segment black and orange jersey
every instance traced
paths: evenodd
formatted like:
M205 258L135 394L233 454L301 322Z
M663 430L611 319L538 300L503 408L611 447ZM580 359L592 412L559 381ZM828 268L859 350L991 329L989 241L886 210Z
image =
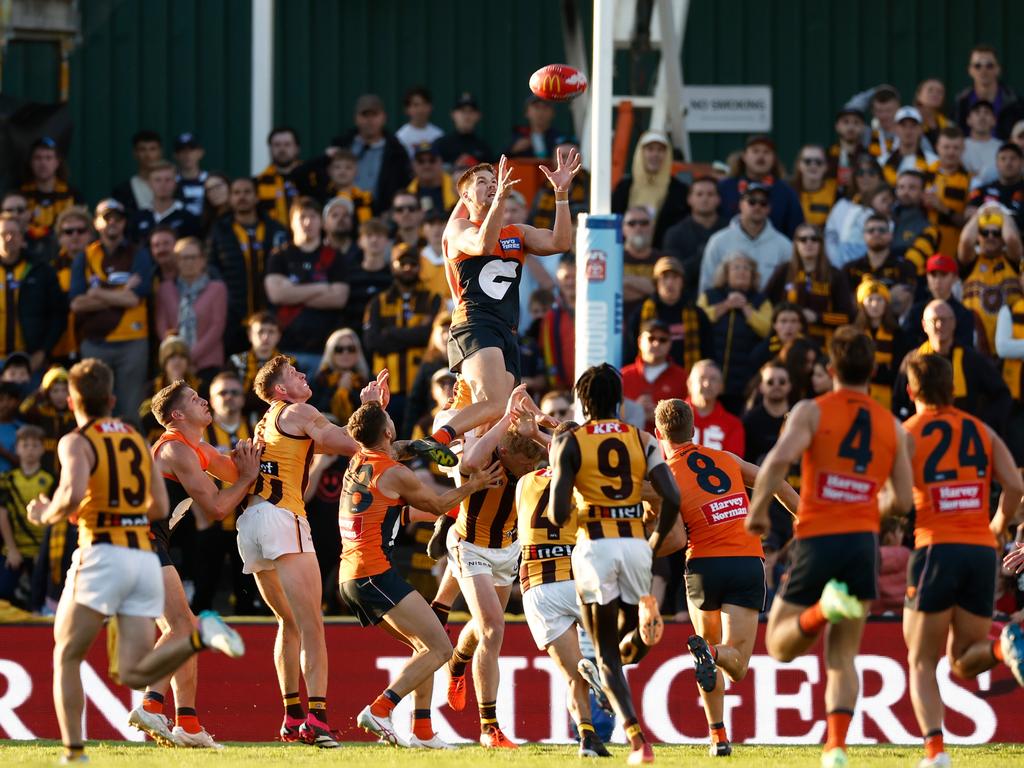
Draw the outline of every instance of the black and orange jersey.
M642 493L642 485L647 473L647 459L638 429L616 419L587 421L571 433L579 446L580 464L576 474L574 495L579 521L579 534L593 539L615 537L644 537Z
M678 486L682 503L680 512L688 535L687 559L706 557L764 556L760 538L746 532L745 521L748 514L750 503L739 465L733 457L726 452L697 445L691 442L681 447L666 459Z
M264 444L260 465L260 472L251 489L251 493L300 517L306 517L303 495L309 478L309 468L313 458L315 446L313 440L305 435L292 435L281 429L278 423L281 414L291 403L276 400L260 420L255 429L255 439Z
M797 539L832 534L868 532L879 533L878 493L892 473L897 447L896 425L893 414L866 394L842 388L814 399L820 413L817 430L802 457L801 493L795 532Z
M79 547L87 547L94 544L107 544L151 551L147 511L151 501L153 466L148 446L143 438L132 426L112 417L91 420L76 431L89 443L92 455L92 465L86 493L71 521L78 524Z
M996 539L989 528L989 506L992 476L992 441L986 425L980 420L952 406L928 409L907 419L905 426L914 443L913 468L913 494L915 514L915 548L945 543L966 544L997 547Z
M563 526L555 526L547 517L550 496L551 468L545 468L525 475L518 482L516 500L519 538L522 546L522 559L519 573L522 592L541 584L572 580L571 555L577 537L577 517L574 510Z
M477 256L465 254L453 249L447 241L443 243L447 281L455 306L452 325L456 325L473 320L487 320L515 330L519 323L519 290L526 253L521 229L514 225L501 227L497 244L490 254ZM472 222L478 228L483 222Z
M928 165L927 184L933 187L935 192L948 211L943 213L935 209L929 209L929 221L937 228L939 235L938 252L955 256L957 252L962 224L955 224L954 217L962 216L968 204L970 192L971 174L962 166L951 172L942 171L938 160Z
M44 236L52 231L58 216L65 210L84 201L79 192L63 181L57 179L51 192L40 191L34 181L22 185L19 192L26 198L28 205L32 212L32 217L30 223L30 232L36 232L38 236Z
M431 325L441 306L441 297L428 291L420 283L411 292L405 293L396 285L374 296L366 307L363 326L363 335L367 349L373 350L371 370L379 371L386 368L390 373L389 388L392 393L403 395L410 393L429 340ZM423 343L415 343L417 333Z
M97 316L93 323L95 335L100 336L102 341L109 342L148 339L149 327L147 301L143 300L133 307L109 308L92 314ZM131 290L126 283L111 284L110 276L119 270L115 269L100 241L96 240L87 247L84 253L84 273L86 285L126 291ZM133 260L127 260L123 254L119 253L114 255L129 266ZM84 330L78 334L80 338L90 337ZM82 316L77 316L80 323Z
M170 520L178 514L183 514L191 504L191 498L189 493L171 471L165 469L161 474L164 478L168 493L170 512L167 518L151 522L150 538L160 537L165 541L169 541L170 531ZM198 446L190 442L181 433L171 430L167 430L157 438L152 447L152 454L154 458L158 459L163 446L170 442L178 442L186 446L194 452L197 457L201 470L205 472L208 467L209 459ZM185 504L184 511L180 508Z
M517 538L515 494L517 478L503 468L503 475L498 486L480 490L463 499L459 507L455 525L456 534L462 539L477 546L488 548L504 548L512 544ZM464 482L468 477L459 472L459 483ZM492 457L492 461L500 460L496 452Z
M403 521L403 515L406 505L402 498L385 496L376 484L384 473L399 464L393 458L377 451L362 449L351 461L345 473L339 508L339 525L342 547L338 580L343 581L377 575L391 569L390 558L396 536Z

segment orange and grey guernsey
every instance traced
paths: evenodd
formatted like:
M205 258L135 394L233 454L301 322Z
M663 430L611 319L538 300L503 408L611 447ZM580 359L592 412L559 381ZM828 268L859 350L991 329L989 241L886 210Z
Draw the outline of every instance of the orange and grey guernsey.
M456 534L463 540L480 547L489 548L504 548L512 544L517 538L516 523L515 487L517 479L505 469L499 486L492 488L485 488L474 493L460 503L455 525ZM491 460L495 461L499 458L495 452ZM461 480L465 482L466 476L462 475Z
M896 424L892 413L866 394L842 388L814 399L819 409L819 423L811 443L802 456L801 494L794 534L799 539L825 535L867 532L878 533L880 516L877 495L892 473L897 447Z
M151 502L153 467L149 449L144 439L134 428L118 419L108 417L92 420L76 430L88 442L92 456L90 475L85 496L70 521L78 524L79 546L85 547L97 544L105 544L151 551L147 511Z
M264 446L260 463L260 472L251 489L251 493L300 517L306 517L303 495L309 478L309 469L314 453L314 441L306 435L293 435L284 431L278 424L282 412L291 404L284 401L275 401L261 419L255 429L255 440L263 442Z
M992 477L992 444L988 429L982 421L952 406L931 407L907 420L904 425L914 442L913 469L913 494L915 514L915 549L945 543L977 545L997 548L997 542L989 527L989 507Z
M517 527L522 549L522 558L519 573L522 592L542 584L572 580L571 555L577 537L577 517L574 509L564 525L560 527L555 525L547 518L552 470L545 468L526 475L519 481L518 523Z
M472 321L488 321L515 330L519 322L519 290L526 253L524 249L522 232L515 224L501 227L497 245L489 255L469 255L452 249L448 242L444 241L446 277L454 304L452 326ZM482 222L472 222L477 227L482 227Z
M745 522L750 505L739 464L727 452L700 446L690 442L679 448L666 459L678 486L682 503L680 512L688 535L687 559L707 557L739 557L743 556L764 557L760 538L745 532Z
M592 539L609 538L644 538L642 488L647 472L646 457L638 428L615 419L586 422L571 433L579 445L580 462L575 479L575 503L578 513L578 535Z
M339 525L342 547L339 575L339 581L375 576L391 569L390 558L396 536L406 517L403 513L407 508L404 499L384 495L376 485L387 470L400 465L393 458L377 451L362 449L351 461L345 473L339 508Z

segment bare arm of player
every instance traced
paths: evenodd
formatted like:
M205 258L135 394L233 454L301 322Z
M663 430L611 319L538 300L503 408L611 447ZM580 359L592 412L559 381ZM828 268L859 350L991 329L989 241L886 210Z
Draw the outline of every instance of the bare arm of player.
M499 462L495 462L487 467L470 475L461 486L449 490L440 496L419 480L411 469L402 465L397 465L388 469L377 482L377 486L384 494L402 499L410 506L437 516L444 514L464 499L482 489L498 487L504 479L504 471Z
M195 504L209 518L221 520L246 499L259 472L259 450L249 440L240 441L235 451L237 457L236 482L220 490L207 473L202 470L197 456L189 447L175 441L166 443L160 454L161 463L176 477ZM228 463L235 465L229 458Z
M558 150L556 167L553 172L543 165L540 168L554 188L556 194L555 217L552 229L540 229L526 225L518 225L523 233L524 250L535 255L542 256L558 254L571 250L572 244L572 221L567 198L573 177L582 169L582 162L578 151L574 147L564 151Z
M316 453L351 456L358 452L358 445L345 428L334 425L315 408L305 403L296 403L289 406L280 417L280 425L293 434L305 434L313 440Z
M908 514L913 505L913 471L911 462L912 448L909 437L897 419L896 429L897 441L897 447L892 471L885 487L888 491L885 508L880 510L881 516L900 516Z
M783 482L774 497L795 517L799 503L799 495L788 482ZM744 484L748 488L753 488L759 471L759 467L730 452L725 452L736 461L740 468Z
M320 480L324 472L334 460L334 457L326 454L317 454L314 458L309 471L309 476L305 490L303 494L303 501L309 503L316 494Z
M162 473L163 465L158 459L152 459L150 470L151 471L152 485L150 493L149 505L147 509L147 517L152 521L165 519L170 514L170 502Z
M552 470L551 489L547 517L556 526L562 527L570 517L573 507L574 480L581 464L581 456L578 442L572 432L564 432L553 440L549 455L549 459Z
M30 521L38 525L49 525L60 521L77 510L86 493L89 478L93 468L91 452L85 438L73 431L60 439L57 452L61 470L60 480L51 500L44 493L28 503L27 514Z
M671 470L665 462L659 443L653 436L645 432L640 432L647 463L647 476L654 490L661 499L661 508L655 531L647 540L655 557L668 553L667 544L678 545L677 549L686 545L687 539L685 528L680 532L677 525L679 519L681 500L679 489Z
M503 221L504 203L513 187L520 180L511 178L513 171L507 159L503 154L500 159L497 174L495 179L496 189L493 199L482 222L479 227L464 219L450 219L444 238L458 251L469 256L478 256L492 253L497 245ZM483 183L483 176L478 174L476 183Z
M796 405L785 422L779 439L761 464L754 484L750 510L745 525L747 532L760 536L768 533L770 526L769 508L771 500L779 490L792 464L798 461L811 442L819 420L820 412L817 404L810 400L803 400Z
M990 529L1001 546L1008 539L1008 526L1020 520L1021 505L1024 489L1020 472L1013 457L1005 443L991 428L986 426L989 432L992 444L994 479L1002 486L996 513L990 523Z

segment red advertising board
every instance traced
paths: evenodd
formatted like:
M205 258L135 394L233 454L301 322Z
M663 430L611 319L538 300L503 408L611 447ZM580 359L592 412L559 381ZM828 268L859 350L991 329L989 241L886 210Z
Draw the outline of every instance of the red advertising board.
M785 665L770 658L763 649L763 624L747 678L726 690L726 725L734 741L757 743L821 743L825 731L823 696L825 673L820 651ZM272 656L276 627L271 624L238 624L248 649L244 659L234 660L209 652L200 657L199 711L204 725L222 741L269 741L275 737L282 715ZM507 735L521 741L554 742L569 741L569 721L565 707L565 684L546 655L537 650L524 623L507 627L502 658L498 714ZM899 623L869 623L858 661L862 692L849 733L851 743L920 743L909 697L905 648ZM685 642L692 629L687 625L669 624L662 642L628 675L644 726L655 741L674 743L704 742L706 727ZM46 625L0 626L0 738L22 739L59 737L51 698L53 630ZM357 712L383 690L407 658L402 646L381 631L350 624L328 624L327 641L330 657L329 717L347 741L367 738L353 723ZM938 670L946 712L947 741L957 743L1011 742L1024 740L1020 723L1024 694L1002 665L972 682L952 678L945 659ZM100 637L82 668L87 700L86 726L88 739L139 739L139 734L126 726L127 712L142 698L108 679L105 644ZM477 723L473 698L463 713L453 713L444 703L447 678L443 670L436 676L434 726L443 738L453 741L476 739ZM394 718L402 734L408 721L410 701L403 701Z

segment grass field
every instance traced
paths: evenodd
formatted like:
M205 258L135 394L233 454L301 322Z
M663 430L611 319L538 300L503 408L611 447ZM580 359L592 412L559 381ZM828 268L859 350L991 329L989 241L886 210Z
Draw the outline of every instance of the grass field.
M179 749L167 750L150 745L129 744L121 742L88 743L87 751L92 765L140 768L244 768L295 765L297 756L304 764L344 766L348 768L405 768L411 764L422 766L480 768L484 766L515 766L519 768L552 768L577 759L575 748L568 746L525 745L516 751L489 752L471 745L453 752L411 751L376 745L346 745L337 750L318 750L298 745L230 744L221 752ZM703 746L660 746L655 749L657 764L695 766L751 765L756 767L815 768L819 765L820 747L738 745L729 761L710 758ZM948 748L954 764L974 768L993 768L1024 764L1024 745L992 745ZM890 768L896 766L915 766L922 755L920 747L858 746L850 749L851 767L856 768ZM59 758L61 749L55 742L0 742L0 766L54 765ZM627 753L624 746L612 745L613 758L602 764L623 765Z

